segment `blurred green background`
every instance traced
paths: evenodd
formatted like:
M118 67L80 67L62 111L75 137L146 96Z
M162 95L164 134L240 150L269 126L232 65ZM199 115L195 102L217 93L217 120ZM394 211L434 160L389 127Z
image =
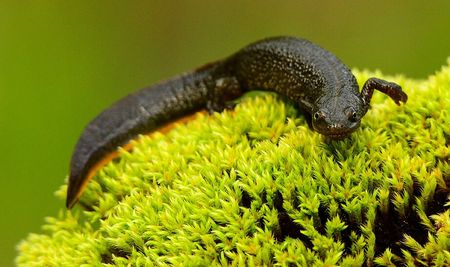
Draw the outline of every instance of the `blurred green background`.
M450 54L450 1L384 1L368 2L320 1L319 5L310 1L126 1L77 1L2 1L0 3L0 248L0 267L13 265L16 244L31 232L40 232L45 216L55 216L65 204L52 194L65 180L72 149L83 127L104 108L130 92L160 80L228 55L252 41L273 35L293 35L307 38L330 50L351 67L380 69L389 74L400 73L419 78L424 78L439 68Z

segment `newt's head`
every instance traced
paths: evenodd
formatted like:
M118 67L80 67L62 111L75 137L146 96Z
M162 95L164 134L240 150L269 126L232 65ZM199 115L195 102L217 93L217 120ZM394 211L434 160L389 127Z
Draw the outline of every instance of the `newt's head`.
M339 96L326 99L322 99L316 103L316 107L312 113L312 125L314 130L332 139L341 139L347 137L359 127L361 119L364 115L366 110L365 110L362 99L357 95L351 95Z

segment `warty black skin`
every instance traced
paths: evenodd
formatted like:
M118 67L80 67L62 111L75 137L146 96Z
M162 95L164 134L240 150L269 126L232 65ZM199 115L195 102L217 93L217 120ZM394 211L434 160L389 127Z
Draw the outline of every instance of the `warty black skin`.
M360 93L355 77L348 67L332 54L324 49L306 40L290 37L277 37L264 40L251 44L224 60L215 62L195 70L133 93L120 100L104 111L88 124L77 143L72 157L66 206L70 209L77 202L87 178L88 173L94 165L104 157L140 134L151 132L166 123L190 113L206 108L211 112L215 111L219 112L227 107L227 102L234 99L251 90L266 90L276 92L292 100L312 117L312 126L315 131L333 139L338 139L346 137L359 127L361 119L367 111L374 90L376 89L388 95L397 103L407 101L407 96L397 84L374 78L368 79Z

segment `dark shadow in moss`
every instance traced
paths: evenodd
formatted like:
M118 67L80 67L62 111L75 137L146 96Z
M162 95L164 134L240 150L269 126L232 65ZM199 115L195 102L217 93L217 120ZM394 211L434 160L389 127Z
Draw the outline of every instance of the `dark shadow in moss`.
M450 135L444 132L443 133L444 137L446 142L445 143L446 146L449 146L450 144Z
M112 246L113 247L108 248L108 251L105 253L101 254L101 262L107 264L114 264L113 258L113 254L116 257L120 257L128 259L131 255L131 253L123 250L120 248Z
M391 200L389 206L389 213L383 214L378 208L374 231L376 238L375 255L380 256L388 247L395 255L402 255L401 249L410 251L414 256L414 251L412 251L402 243L405 234L410 236L422 245L426 244L428 240L428 231L422 224L420 218L414 208L415 201L412 201L408 208L406 217L400 216ZM445 212L445 205L448 193L446 190L436 190L433 200L428 204L426 212L427 216L440 213ZM421 190L419 185L415 181L413 188L413 196L419 196Z
M296 239L300 239L304 244L307 248L312 248L312 244L308 237L302 234L301 231L305 229L294 222L287 212L283 207L283 199L282 194L278 191L276 191L273 196L273 204L274 208L278 211L278 222L279 228L274 230L273 234L275 239L279 242L283 242L288 237ZM242 190L242 197L240 202L240 206L247 208L251 208L251 203L254 199L244 190ZM262 192L261 198L263 203L267 204L267 192ZM263 219L257 221L257 226L263 229L265 227L265 223Z
M243 190L242 191L242 195L239 205L246 208L250 208L251 207L251 203L253 199L252 198L248 193L247 191Z
M283 198L281 193L277 191L274 196L274 206L278 213L278 221L279 229L273 233L275 238L278 242L282 242L288 237L301 240L307 248L312 248L313 245L309 238L300 232L305 229L297 224L289 215L283 206Z

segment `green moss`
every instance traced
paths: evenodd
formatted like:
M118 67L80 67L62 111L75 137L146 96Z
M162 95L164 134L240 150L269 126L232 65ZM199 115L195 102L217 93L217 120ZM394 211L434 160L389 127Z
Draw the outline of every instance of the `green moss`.
M294 263L303 266L348 266L373 265L392 266L403 263L409 266L448 266L450 262L450 198L450 66L445 67L427 80L418 81L399 76L385 78L398 82L409 95L408 104L399 107L381 93L375 93L371 109L365 117L361 126L350 138L335 142L326 142L323 137L309 129L304 119L290 103L285 103L274 94L260 93L245 97L233 112L198 117L195 121L178 127L166 135L156 134L139 138L132 152L122 151L121 158L103 168L89 185L77 208L71 212L62 208L58 218L47 218L44 227L45 234L31 234L19 246L18 264L25 266L65 265L70 266L105 265L141 266L150 265L287 265ZM384 77L381 73L355 71L360 84L371 76ZM63 199L66 189L64 185L56 194Z

